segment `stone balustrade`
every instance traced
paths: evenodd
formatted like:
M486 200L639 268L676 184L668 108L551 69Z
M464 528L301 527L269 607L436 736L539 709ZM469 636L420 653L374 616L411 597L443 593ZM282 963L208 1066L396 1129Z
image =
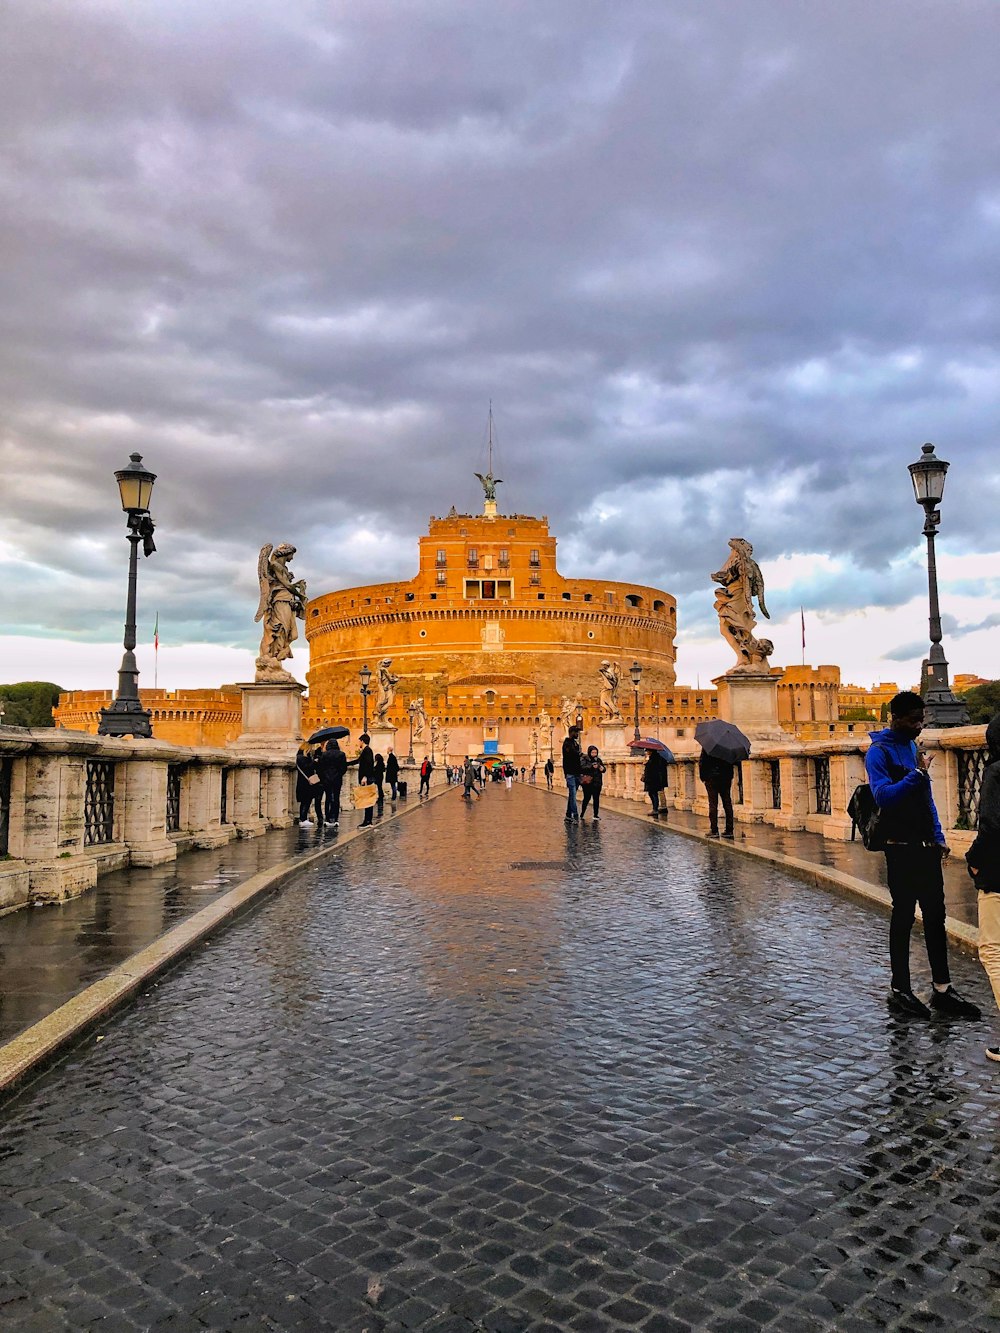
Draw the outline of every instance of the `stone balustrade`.
M53 729L34 731L0 727L0 913L31 903L61 901L95 886L99 874L129 866L146 867L174 860L180 851L215 846L237 837L251 837L294 822L294 760L291 756L176 746L154 740L128 740Z
M870 744L865 736L804 741L790 739L755 743L751 758L739 767L732 791L737 822L770 824L785 829L811 831L829 839L848 840L851 836L851 820L846 808L856 784L865 781L864 756ZM979 725L922 732L919 745L934 757L930 770L935 802L950 846L963 853L975 838L979 793L985 761L985 726ZM675 750L677 764L670 766L666 806L708 816L707 797L697 775L698 752ZM648 799L642 787L643 758L606 759L605 794L644 802Z

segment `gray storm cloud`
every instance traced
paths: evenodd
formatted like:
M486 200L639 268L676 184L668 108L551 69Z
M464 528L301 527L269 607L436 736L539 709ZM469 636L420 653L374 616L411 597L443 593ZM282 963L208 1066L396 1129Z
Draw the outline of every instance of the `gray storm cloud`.
M110 474L137 448L157 473L158 555L143 572L148 596L180 632L224 642L249 641L256 550L264 540L294 539L312 589L411 573L428 514L476 505L486 406L494 399L507 508L548 514L568 561L676 590L693 622L728 536L745 532L766 560L795 551L844 556L858 580L819 582L813 609L907 600L919 584L889 565L920 542L905 466L929 437L953 463L943 538L957 551L993 550L999 486L992 434L1000 405L1000 90L994 73L1000 14L993 3L788 5L785 0L528 4L162 3L9 0L0 55L0 241L3 245L0 620L6 630L114 637L120 626L121 541Z

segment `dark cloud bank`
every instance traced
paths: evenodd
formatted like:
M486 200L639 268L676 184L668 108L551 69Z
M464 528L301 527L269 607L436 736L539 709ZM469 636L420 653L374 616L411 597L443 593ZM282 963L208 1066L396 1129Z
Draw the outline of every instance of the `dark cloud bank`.
M180 636L249 643L256 551L263 540L294 539L312 589L410 573L428 514L478 506L487 400L494 399L506 508L548 515L563 543L565 572L641 578L677 592L692 628L711 610L706 578L735 532L751 537L762 563L794 551L849 557L846 572L787 593L771 611L894 604L920 592L921 573L889 566L920 540L905 467L929 437L952 462L944 537L954 551L996 550L1000 249L1000 11L990 2L789 4L785 0L507 3L162 3L10 0L0 52L3 299L0 303L3 509L0 614L6 631L113 638L119 629L123 549L109 475L137 447L156 471L160 553L145 571L147 597Z

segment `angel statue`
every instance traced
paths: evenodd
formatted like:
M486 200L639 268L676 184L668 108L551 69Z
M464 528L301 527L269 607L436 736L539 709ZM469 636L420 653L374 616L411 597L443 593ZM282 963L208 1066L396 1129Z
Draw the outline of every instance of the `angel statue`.
M495 479L491 471L485 474L474 473L481 483L484 489L484 499L487 501L496 501L496 485L503 484L502 479Z
M560 708L560 715L564 726L568 729L576 724L576 717L582 713L583 705L578 694L574 700L567 696L563 696Z
M281 543L277 547L267 544L261 548L258 560L258 576L260 588L260 600L254 623L263 622L263 633L256 665L256 683L282 683L295 680L280 664L293 656L291 644L298 636L296 618L303 619L307 585L304 580L295 580L286 565L297 549L289 543Z
M727 563L710 577L722 586L715 593L715 607L719 616L721 633L730 643L737 655L737 669L769 671L768 657L774 651L771 640L755 638L753 632L757 622L753 601L756 597L762 616L770 619L764 599L764 581L760 568L752 556L753 546L743 538L733 538L729 540L730 555Z
M617 699L621 675L621 663L602 660L599 670L599 674L603 680L600 693L600 713L602 721L619 722L624 720Z
M427 716L425 710L424 700L422 696L413 700L410 706L413 715L414 727L414 740L421 740L424 734L424 730L427 723Z
M385 658L380 661L378 668L376 684L376 696L373 719L374 723L386 723L388 719L387 715L395 699L396 687L401 677L390 672L392 658Z

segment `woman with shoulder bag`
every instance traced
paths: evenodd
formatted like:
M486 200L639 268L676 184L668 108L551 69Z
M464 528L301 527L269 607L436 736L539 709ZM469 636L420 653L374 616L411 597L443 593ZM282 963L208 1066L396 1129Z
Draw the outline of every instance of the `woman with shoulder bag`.
M606 771L606 764L601 760L597 745L590 745L581 761L581 772L580 781L583 793L583 799L580 811L580 819L584 818L589 803L593 802L593 820L600 821L599 812L603 775Z
M300 827L310 827L313 821L309 819L310 809L315 803L316 823L323 824L322 800L323 796L323 788L312 753L306 745L301 745L298 750L296 758L296 798L299 803Z
M977 837L966 855L969 872L977 889L979 928L979 958L989 978L997 1003L1000 1007L1000 715L996 715L986 729L987 763L981 787ZM1000 1046L991 1046L986 1049L987 1058L1000 1063Z

